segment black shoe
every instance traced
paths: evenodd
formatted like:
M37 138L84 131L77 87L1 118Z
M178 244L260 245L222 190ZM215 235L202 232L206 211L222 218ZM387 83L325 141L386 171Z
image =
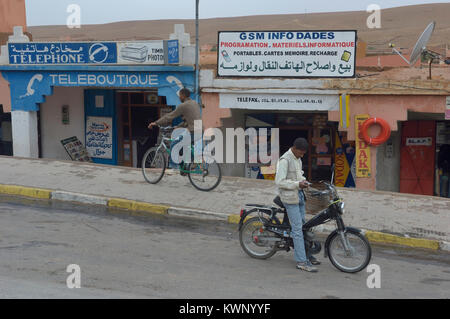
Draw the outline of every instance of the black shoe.
M312 265L319 265L322 263L313 256L311 256L310 255L309 260Z

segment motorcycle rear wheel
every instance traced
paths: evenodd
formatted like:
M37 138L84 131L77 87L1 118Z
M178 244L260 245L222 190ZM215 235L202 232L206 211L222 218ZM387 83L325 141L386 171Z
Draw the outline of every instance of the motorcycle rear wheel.
M243 249L250 257L258 259L267 259L271 257L275 254L277 250L276 241L275 241L278 237L273 233L263 229L263 223L269 223L268 219L261 217L254 217L247 220L242 227L239 233L239 238L241 246Z

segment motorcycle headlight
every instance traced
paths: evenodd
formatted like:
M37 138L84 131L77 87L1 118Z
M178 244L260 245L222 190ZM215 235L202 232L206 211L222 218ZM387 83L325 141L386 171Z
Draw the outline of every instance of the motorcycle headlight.
M345 211L345 203L343 202L341 202L340 205L341 212L344 213Z

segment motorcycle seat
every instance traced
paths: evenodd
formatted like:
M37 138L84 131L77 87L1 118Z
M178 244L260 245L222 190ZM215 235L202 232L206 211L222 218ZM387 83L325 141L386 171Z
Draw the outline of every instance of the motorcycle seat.
M285 209L285 208L280 198L280 196L277 196L273 201L274 203L283 209Z

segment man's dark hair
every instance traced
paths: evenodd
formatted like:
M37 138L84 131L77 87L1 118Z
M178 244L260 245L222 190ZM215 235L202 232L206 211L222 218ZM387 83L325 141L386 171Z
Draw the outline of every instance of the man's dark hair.
M189 98L191 94L190 90L186 89L188 88L184 88L180 90L180 94L181 94L186 97Z
M293 146L297 149L300 150L307 151L309 146L307 140L304 138L297 138L294 142Z

